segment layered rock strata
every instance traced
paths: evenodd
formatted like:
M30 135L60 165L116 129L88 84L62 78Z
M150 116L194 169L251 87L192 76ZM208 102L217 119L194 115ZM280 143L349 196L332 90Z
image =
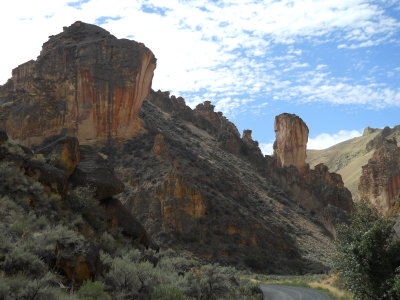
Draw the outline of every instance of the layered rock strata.
M36 61L31 60L13 70L11 79L4 85L0 87L0 128L4 129L14 138L28 145L40 143L44 138L65 131L77 137L82 144L104 143L114 140L125 140L135 135L136 127L135 118L149 92L156 63L153 53L141 43L125 39L118 39L102 28L79 21L65 28L63 32L51 37L43 46L40 54Z

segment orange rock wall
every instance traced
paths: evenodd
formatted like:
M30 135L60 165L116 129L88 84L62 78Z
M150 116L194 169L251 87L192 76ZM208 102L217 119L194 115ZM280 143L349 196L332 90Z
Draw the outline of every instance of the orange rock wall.
M293 114L284 113L275 117L274 129L276 134L276 140L274 144L274 155L276 156L278 165L280 167L295 166L302 174L306 171L308 167L306 163L306 151L309 131L307 126L301 118Z
M99 27L80 22L76 22L61 33L52 37L45 43L37 61L30 61L13 70L13 76L7 88L2 87L2 94L6 94L9 101L20 109L7 111L8 116L4 128L12 137L28 145L41 142L45 137L59 133L63 130L78 137L79 141L84 144L102 143L110 140L125 140L131 138L135 133L137 125L134 121L151 88L153 73L156 66L154 54L142 44L127 40L119 40Z

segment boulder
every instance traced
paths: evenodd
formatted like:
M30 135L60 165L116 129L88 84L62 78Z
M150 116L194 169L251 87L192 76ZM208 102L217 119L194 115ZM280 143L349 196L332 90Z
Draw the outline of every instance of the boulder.
M64 136L57 136L52 139L46 139L44 142L34 153L45 156L48 161L51 165L60 169L64 171L66 176L69 177L73 172L80 161L80 153L79 142L76 137Z
M129 210L125 207L122 204L118 199L112 198L108 198L101 201L101 205L104 209L106 217L112 228L122 228L122 233L132 239L136 243L155 250L159 249L158 245L153 241L144 228L133 216Z
M101 270L101 265L99 249L95 244L89 241L75 238L62 238L57 241L55 249L56 264L56 268L60 270L65 275L68 280L74 284L80 284L87 280L94 280L96 276L100 274Z
M8 141L8 136L6 132L2 130L0 130L0 145L1 145L6 142Z
M112 167L108 165L107 161L93 148L87 145L82 145L80 148L80 162L71 176L69 180L73 186L92 186L95 190L95 195L96 199L105 199L121 192L124 190L124 185L115 175Z

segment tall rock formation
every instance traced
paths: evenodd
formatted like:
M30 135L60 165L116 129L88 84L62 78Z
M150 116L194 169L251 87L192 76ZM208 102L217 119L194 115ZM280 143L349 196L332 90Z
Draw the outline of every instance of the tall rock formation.
M36 61L31 60L13 70L12 77L5 85L0 87L0 127L6 130L14 138L26 144L38 144L46 137L65 131L79 138L80 143L89 144L114 140L125 140L133 136L137 128L136 116L150 90L154 70L156 66L156 60L152 52L142 44L125 39L118 39L102 28L78 21L68 27L61 33L51 37L43 46L40 54Z
M359 195L361 199L365 199L369 201L380 211L385 214L398 213L400 212L400 149L397 145L397 139L393 138L382 141L381 146L377 148L372 157L367 164L362 167L362 174L360 178L359 188Z
M278 166L281 167L294 166L298 169L300 173L305 173L309 166L306 163L306 151L309 131L307 126L301 118L294 114L283 113L275 117L274 129L276 134L276 140L274 144L274 155L277 159Z
M284 113L275 117L274 127L276 134L276 140L274 144L274 153L272 163L278 165L278 170L273 171L269 171L271 177L275 179L280 186L286 186L286 189L297 202L314 212L326 229L334 235L336 234L335 225L345 219L347 214L353 209L353 203L351 193L344 186L341 176L338 174L329 172L328 167L321 163L317 165L311 170L306 162L306 153L309 129L301 118L293 114Z

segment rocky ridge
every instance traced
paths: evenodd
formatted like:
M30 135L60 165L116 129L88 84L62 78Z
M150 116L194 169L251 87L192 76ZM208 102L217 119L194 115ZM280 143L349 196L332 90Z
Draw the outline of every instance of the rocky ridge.
M362 174L360 178L359 188L359 195L360 199L364 199L370 202L381 212L387 215L400 213L400 149L397 145L397 140L393 138L391 139L386 139L380 142L380 146L376 149L366 165L362 166Z
M41 259L66 277L68 281L78 283L92 279L101 273L99 250L97 246L99 238L104 232L111 231L121 232L134 245L159 249L142 226L114 196L122 191L124 186L114 174L113 170L104 159L98 157L97 161L90 160L86 153L98 153L89 146L80 146L76 137L56 136L47 139L34 151L11 140L4 131L0 131L1 140L0 145L0 196L3 200L12 199L17 203L22 199L25 204L32 214L38 213L59 220L73 219L77 215L82 214L83 219L79 221L76 230L82 239L73 239L60 236L54 242L52 251L41 255ZM99 172L87 172L84 177L80 175L81 170L85 168L89 160L92 170L103 170ZM24 184L30 187L25 189ZM10 213L5 210L4 214Z
M386 139L390 139L395 138L398 142L400 139L400 125L391 128L387 127L380 129L367 127L365 129L362 136L354 138L350 140L342 142L327 149L321 150L307 150L307 161L312 167L320 163L324 163L334 172L336 172L342 176L345 185L352 193L354 201L360 200L358 188L362 174L362 167L368 164L368 162L372 157L377 149L382 146Z

